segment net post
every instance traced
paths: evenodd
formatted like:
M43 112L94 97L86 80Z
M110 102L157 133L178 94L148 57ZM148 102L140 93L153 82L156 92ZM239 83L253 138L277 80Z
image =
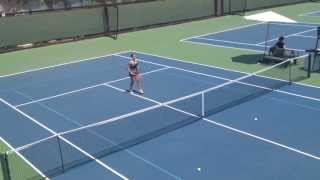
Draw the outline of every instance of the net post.
M289 82L291 85L292 81L292 62L293 64L295 60L294 59L290 59L292 60L289 60L288 64L289 62Z
M265 39L265 43L264 56L268 55L267 54L268 48L268 43L270 30L270 26L271 26L270 22L267 22L267 26Z
M112 29L111 31L113 34L113 39L116 40L118 39L119 27L119 8L117 4L118 3L115 3L111 6L110 7L114 9L111 11L115 11L115 15L114 13L111 17L110 13L111 13L109 10L108 14L109 22L111 22L111 19L110 18L115 16L114 20L113 18L113 23L115 24Z
M204 92L202 92L201 95L201 116L204 117L205 117L205 105Z
M116 7L116 24L115 35L115 39L118 39L119 27L119 7L116 5L115 9Z
M244 0L243 14L245 15L247 10L248 3L247 0Z
M221 13L220 11L221 15L222 16L226 15L224 13L224 0L220 0L220 7L221 11L220 9Z
M109 36L115 40L118 38L119 26L119 9L117 4L116 3L111 5L105 5L104 8L105 26L105 35L108 36Z
M218 0L214 0L214 16L218 16Z
M106 34L110 33L110 24L109 13L107 5L106 7L105 5L103 9L104 11L105 25L105 34L108 35Z
M6 180L11 180L10 170L9 166L8 157L7 153L1 153L0 156L1 170L3 175L3 179Z
M64 163L62 151L61 144L59 136L57 136L58 149L59 149L60 158L62 171L64 174L65 170Z
M310 52L308 55L308 67L307 72L308 70L308 75L307 75L309 79L311 76L311 59L312 61L311 57L312 59L312 55Z

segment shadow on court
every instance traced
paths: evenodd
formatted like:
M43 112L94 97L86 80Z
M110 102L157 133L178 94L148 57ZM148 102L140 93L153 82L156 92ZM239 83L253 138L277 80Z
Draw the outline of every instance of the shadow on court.
M243 54L245 55L241 55L233 57L232 58L232 62L240 63L249 64L256 64L264 58L264 54Z

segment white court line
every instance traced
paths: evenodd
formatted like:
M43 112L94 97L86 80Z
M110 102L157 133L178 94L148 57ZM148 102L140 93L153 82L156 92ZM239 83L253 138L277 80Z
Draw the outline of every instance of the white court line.
M133 52L135 52L152 56L160 57L161 58L165 58L176 61L184 62L189 64L193 64L202 66L215 68L224 70L232 72L236 72L245 74L249 74L248 72L240 71L232 69L220 67L212 65L197 63L188 61L188 60L173 58L157 55L150 53L135 51ZM265 51L263 50L258 50L242 48L233 47L229 46L217 45L205 43L188 41L185 41L185 42L193 44L201 45L218 47L232 49L250 51L254 52L258 52L260 53ZM318 86L307 84L299 82L293 82L293 84L296 84L302 86L309 87L313 88L320 89L320 87ZM294 50L296 49L291 49ZM299 51L301 51L300 49Z
M184 62L184 63L197 65L205 67L209 67L217 69L225 70L226 71L239 73L244 74L249 74L251 73L236 70L220 67L211 65L198 63L192 62L182 59L172 58L164 56L157 55L149 53L142 52L136 51L132 51L130 52L134 52L138 53L152 56L162 58L171 60L180 62ZM310 87L318 89L320 89L320 87L319 86L315 86L303 83L295 82L293 82L293 84L297 84L303 86ZM235 48L233 49L238 49L250 51L251 50L239 48ZM263 51L253 50L251 51L260 52L265 52ZM223 47L222 45L221 47Z
M94 88L101 86L105 84L109 84L124 80L129 79L129 77L124 77L126 78L123 78L107 82L106 82L91 86L76 90L65 93L60 94L53 96L48 97L36 100L21 104L15 106L15 107L19 107L24 106L31 104L48 100L63 96L79 92ZM144 73L141 74L143 75L150 74L156 72L169 69L174 69L182 71L189 72L195 74L206 76L209 76L206 74L184 69L172 66L162 65L164 64L155 63L148 61L147 61L140 59L143 62L159 66L163 66L163 68L162 68ZM223 80L232 80L230 79L217 76L210 75L210 77ZM131 59L126 56L120 55L114 55L122 58L129 59Z
M260 43L255 44L245 43L237 42L233 41L223 40L208 38L195 38L193 39L205 40L215 42L221 42L234 44L239 45L257 46L258 47L266 47L268 48L272 46L267 46L263 45ZM288 48L286 49L298 51L305 52L305 50L290 48ZM203 43L206 45L211 45L208 43ZM234 47L229 46L232 48ZM272 41L274 40L269 40ZM264 41L263 43L265 43ZM262 52L264 52L263 50Z
M241 131L238 132L243 133L249 136L255 136L253 137L264 141L265 141L269 143L276 144L274 145L280 146L284 148L288 149L292 151L294 151L298 153L303 154L303 155L312 157L313 156L313 158L318 158L312 155L306 153L302 151L297 150L293 148L280 144L266 139L262 138L258 136L257 136ZM121 90L122 92L125 91L118 88L118 90ZM110 87L111 86L106 84L106 86ZM152 102L156 103L157 102L152 100ZM141 97L141 98L146 99L145 97ZM209 121L213 122L210 120L209 120ZM203 74L202 72L201 74ZM138 96L137 94L136 96ZM122 116L121 118L123 118ZM233 130L235 130L234 128Z
M123 119L136 115L141 114L145 112L153 110L158 108L162 106L158 104L145 108L141 109L137 111L131 112L120 116L114 117L94 123L79 127L79 128L72 129L67 131L61 132L60 135L65 135L78 131L82 130L99 126L109 123L115 122L119 120ZM110 86L112 85L107 85ZM125 91L120 91L123 92Z
M209 33L202 34L200 35L192 36L179 40L182 42L187 42L194 38L197 38L205 36L214 35L220 33L231 31L242 29L246 28L263 24L267 24L268 22L258 22L260 23L248 24L250 25L239 26L223 30ZM283 23L269 22L271 24L287 26L298 26L307 27L311 27L315 28L317 26L310 24L312 23L307 23L297 22L297 24L289 24Z
M150 161L145 159L137 154L127 149L125 151L131 155L135 157L152 166L162 172L172 177L177 180L181 180L182 179L178 177L169 171L161 167ZM80 127L84 126L84 125L76 121L72 120L73 119L69 117L64 114L57 111L53 109L42 103L40 103L40 105L52 112L56 114L65 120L74 124L78 127ZM47 138L31 143L20 147L15 149L18 151L21 149L25 149L34 145L35 145L52 138L55 137L54 135ZM116 145L117 144L113 141L105 137L94 131L89 129L88 131L93 134L104 140ZM28 97L22 94L24 96L27 98L31 98L32 97ZM107 86L109 85L104 85Z
M115 53L113 53L101 56L93 57L85 59L77 60L70 62L59 64L54 65L50 66L43 67L35 69L33 69L25 71L15 73L11 74L1 75L0 78L5 77L9 77L18 75L27 73L39 71L47 69L53 69L57 67L68 65L80 63L86 61L94 60L98 60L100 58L106 57L110 57L118 54L122 54L131 52L133 51L128 50L126 51L122 51ZM166 65L161 65L164 66ZM101 60L102 62L102 59Z
M76 149L96 162L111 172L124 180L128 180L130 179L126 177L118 172L98 159L97 159L79 147L75 145L71 142L63 137L59 134L54 131L45 125L41 123L35 119L19 109L15 107L6 101L0 98L0 101L5 104L9 107L16 111L18 113L22 115L33 122L38 125L52 134L58 137L62 140Z
M131 93L132 96L138 97L142 99L146 100L150 102L154 102L152 103L159 104L157 105L156 105L153 107L151 107L151 109L154 109L154 107L162 107L158 105L160 104L159 103L159 102L145 97L137 94L135 93ZM110 84L105 84L105 86L116 90L120 92L126 92L126 90L119 88Z
M257 23L241 26L239 26L223 30L209 33L202 34L194 36L192 36L179 40L182 42L187 42L194 38L204 37L205 36L209 36L225 32L237 30L246 28L263 24L269 24L266 22L259 22L261 23ZM316 26L314 25L302 24L291 24L271 22L269 23L272 24L286 26L295 26L300 27L298 26L307 27L311 27L315 28ZM299 21L298 23L300 23Z
M192 39L201 39L198 37L201 37L209 35L213 35L219 33L235 30L238 28L230 28L232 29L228 29L221 31L211 33L203 34L198 36L194 36L180 40L181 42L185 42L193 44L211 46L225 48L233 49L250 51L257 52L265 52L262 50L256 50L252 49L235 47L220 45L211 44L207 43L197 42L192 41ZM315 28L316 26L317 25L312 25L312 23L308 23L308 24L301 22L297 22L297 24L292 24L280 23L272 22L272 24L280 25L293 26L311 27ZM263 22L259 23L253 24L246 26L240 26L238 29L240 29L256 25L265 24L267 24L267 22ZM302 83L294 83L297 84L303 85L311 87L320 88L320 87L309 85ZM290 48L290 50L305 52L305 50ZM238 42L229 41L229 43L239 44L243 44ZM262 42L260 42L253 45L259 45L263 43L266 43L266 41ZM205 38L201 38L203 39L209 40L211 39ZM246 45L250 45L252 44L248 44ZM246 44L245 42L244 44ZM230 71L232 71L231 69ZM299 24L300 23L302 24Z
M12 150L20 151L24 149L28 148L40 143L44 142L53 138L57 136L56 135L53 135L49 136L45 138L35 141L26 145L21 146L14 149Z
M35 100L25 103L20 104L15 106L16 107L26 106L27 105L39 102L41 102L63 96L73 94L79 92L85 91L91 89L102 86L107 83L113 83L124 80L129 79L129 77L124 77L119 79L106 82L105 82L98 84L83 88L77 90L71 91L48 97L43 98L36 100ZM140 74L143 75L144 75L160 71L168 69L168 67L164 67L159 69L158 69L144 73Z
M182 113L201 119L210 123L229 130L245 135L264 142L269 143L274 145L294 152L314 159L319 160L320 160L320 157L318 157L309 153L307 153L296 148L291 147L262 137L243 131L214 121L209 119L200 117L196 115L179 109L171 106L169 105L177 100L173 100L166 102L162 103L152 99L136 94L132 94L145 100L149 100L150 102L154 102L158 104L149 109L154 109L158 107L162 107L164 106ZM136 115L145 112L144 110L143 112L137 113L138 112L128 114L123 116L122 118L113 118L102 121L98 123L93 124L68 131L61 133L63 134L67 134L78 131L84 129L98 126L123 119L124 118ZM107 85L108 87L113 88L122 92L126 91L122 89L111 85Z
M204 64L191 62L186 60L179 59L175 59L167 57L157 55L143 52L127 50L128 51L123 51L102 56L89 58L71 62L68 63L64 63L51 66L44 67L36 69L33 69L21 72L10 74L0 76L0 78L3 77L8 77L26 73L40 70L53 68L70 64L75 64L84 61L90 60L94 60L98 58L111 56L115 54L120 54L132 52L138 52L142 54L147 54L158 57L166 58L172 60L179 61L191 64L195 64L203 66L209 67L226 70L226 71L237 72L245 74L248 74L248 72L239 71L231 69L219 67L211 65ZM240 50L242 50L254 52L265 52L262 50L258 50L242 48L233 47L229 46L217 45L210 44L198 42L186 41L189 38L185 39L179 40L182 41L193 44L211 46L225 48ZM211 33L206 33L209 34L214 34L227 31L234 30L257 25L261 24L265 24L265 22L260 22L262 23L248 24L250 25L240 26L224 30ZM293 83L298 85L310 87L320 89L320 87L318 86L303 83L295 82ZM306 24L303 22L296 22L298 23L302 23ZM307 23L311 25L313 23ZM318 24L314 24L315 27ZM194 36L192 37L196 37L198 36Z
M186 60L170 58L169 57L161 56L153 54L142 52L137 51L133 50L126 50L128 51L124 51L116 53L110 54L103 56L90 58L72 62L69 63L59 64L52 66L45 67L38 69L30 70L25 72L21 72L14 74L4 75L6 76L10 76L14 75L21 74L28 72L36 71L44 69L48 69L66 65L71 64L73 64L89 60L93 60L98 58L111 56L114 55L132 52L134 52L149 55L157 57L164 58L175 61L183 62L185 63L198 65L206 67L208 67L225 70L227 71L236 72L244 74L250 74L246 72L229 69L215 66L191 62ZM249 51L258 52L265 52L263 51L256 50L241 48L236 48L227 46L213 45L211 46L236 49ZM298 84L300 85L319 89L320 87L307 84L294 82L294 84ZM191 43L207 45L211 45L209 44L203 43L189 42ZM258 23L256 24L252 24L244 27L252 26L260 24L265 24L263 23ZM161 66L165 66L167 65L163 65ZM296 49L291 49L294 50Z
M180 40L181 41L185 41L189 40L193 38L196 38L205 36L212 35L225 32L230 31L242 29L258 25L265 24L267 23L263 22L260 22L258 23L250 24L248 25L238 26L223 30L209 33L198 35L185 38Z
M17 105L15 106L18 107L25 106L31 104L48 100L52 99L66 95L75 93L98 87L103 85L105 84L109 84L127 79L130 77L126 77L124 78L102 83L88 87L72 91L65 93L60 94L53 96L48 97L40 99L25 103ZM150 62L150 61L143 60L140 58L141 61L152 64L160 66L164 66L164 68L159 69L152 71L144 73L144 74L148 74L159 71L165 70L169 68L175 69L183 71L206 76L224 80L226 80L230 81L232 79L224 78L220 77L206 74L184 69L171 66L167 66L162 64ZM275 90L282 93L283 93L301 97L308 99L312 99L314 100L316 98L313 98L297 94L287 92L279 90ZM114 55L116 56L124 58L129 59L129 57L121 55Z
M309 29L304 31L303 31L292 34L289 34L285 36L284 37L288 38L294 36L302 34L308 32L317 30L315 29ZM272 39L271 39L267 41L262 41L264 42L257 43L257 45L263 44L274 41L278 40L279 37L276 38Z
M89 127L94 127L113 122L142 113L160 107L164 106L183 113L200 119L200 117L190 113L181 110L167 105L172 103L172 101L162 103L146 97L135 94L132 94L145 100L148 100L157 104L157 105L147 108L143 109L142 111L138 111L130 113L117 117L109 119L96 123L85 126L75 129L63 132L59 135L67 134L84 129L91 128ZM207 118L203 118L203 120L216 125L244 135L272 144L276 146L281 147L286 149L297 153L317 160L320 160L320 158L314 155L305 152L295 148L288 146L282 144L253 134L234 128L231 127L208 119ZM115 87L111 85L104 85L113 88L122 92L126 91L125 90Z
M304 109L307 109L318 112L319 114L320 112L320 108L316 108L318 107L311 105L312 106L308 105L307 105L297 102L298 103L290 101L283 99L282 99L275 97L267 97L274 101L278 101L278 102L287 104L288 106L292 106L292 105L300 107Z
M320 15L314 15L312 14L320 13L320 12L318 9L317 11L313 11L305 13L300 14L299 16L305 16L316 17L320 16Z
M209 119L207 118L201 118L203 120L210 123L226 129L242 134L268 143L284 148L302 155L318 160L320 160L320 157L313 155L292 147L288 146L285 145L262 137L249 133L223 124ZM191 116L200 118L200 117L191 113L181 110L177 108L172 107L167 105L166 107L168 107L172 109L180 112Z
M211 68L224 70L227 71L235 72L237 73L248 74L248 73L235 70L233 70L225 68L215 66L211 65L198 63L194 62L192 62L185 60L181 59L173 58L168 57L154 54L148 53L147 53L133 50L131 51L137 53L151 56L160 58L173 61L180 62L193 65L198 65L203 67L207 67Z
M265 51L263 50L259 50L251 49L236 47L221 45L212 44L200 42L191 41L187 40L188 41L184 41L184 42L197 45L211 46L215 47L224 48L230 49L241 50L249 51L253 52L262 53Z
M6 146L10 148L11 151L16 154L29 166L37 173L43 178L46 180L47 180L51 179L47 177L35 166L21 154L21 153L14 149L14 147L1 137L0 136L0 141L2 141ZM9 155L7 152L4 154Z
M240 130L214 121L209 119L200 117L196 115L179 109L171 106L168 104L170 104L174 101L165 102L165 103L158 102L150 98L145 97L140 95L135 94L135 96L139 97L145 100L149 100L151 102L157 102L158 105L164 106L169 108L183 113L197 118L200 118L210 123L238 133L243 134L256 139L275 145L286 149L297 153L314 159L319 160L320 160L320 157L318 157L309 153L307 153L296 148L291 147L265 138L263 138L259 136ZM125 91L125 90L112 86L109 85L109 87L116 89L117 89L120 91Z
M118 80L107 82L99 84L84 88L72 91L65 93L60 94L53 96L44 98L30 102L25 103L17 105L15 106L17 107L24 106L30 104L47 100L62 96L78 92L89 89L97 87L102 85L106 83L114 82L124 80L122 79L118 79ZM207 67L215 68L224 70L234 72L245 74L251 74L249 73L238 71L228 69L214 66L206 65L198 63L194 63L179 59L175 59L167 57L150 54L137 51L127 51L130 52L134 52L149 55L153 56L167 59L177 61L186 63L190 64L194 64L202 66ZM320 87L315 86L307 85L301 83L301 85L317 88L320 88ZM160 66L169 67L167 66L162 64L156 63L154 63ZM230 79L213 76L216 78L228 80ZM128 57L121 55L113 55L116 56L120 56L125 58L129 58ZM172 67L176 69L183 70L180 68ZM145 61L145 62L149 62L150 63L149 61ZM188 72L193 72L191 71L190 71ZM203 72L202 75L204 75ZM125 79L129 77L124 78ZM185 69L184 71L186 71ZM297 82L296 84L298 84Z
M63 93L56 95L47 97L32 101L25 103L20 104L15 106L15 107L19 107L24 106L35 103L44 101L59 97L75 93L87 90L98 87L103 85L103 83L99 84L83 88L77 90L71 91L64 93Z
M261 43L266 43L266 41L257 43L257 44L244 43L240 42L231 41L223 40L208 38L204 38L198 37L200 38L192 38L194 39L203 40L221 42L234 44L239 45L246 45L260 47L272 47L270 46L266 46ZM262 50L257 50L245 48L234 47L225 45L219 45L207 43L201 42L196 42L191 39L184 42L195 44L197 44L209 46L219 47L232 49L236 49L249 51L260 52L266 52ZM303 52L305 52L305 50L290 48L287 49L292 50ZM274 41L278 39L273 39L269 41Z
M38 71L48 69L54 69L54 68L63 66L73 64L80 63L86 61L92 60L96 60L100 58L109 57L114 55L119 54L127 53L129 51L120 51L122 52L113 53L101 56L94 57L78 60L77 60L70 62L58 64L50 66L43 67L34 69L32 69L20 72L5 75L1 75L0 78L7 77L9 77L23 74Z
M230 79L221 77L212 75L209 75L207 74L194 71L181 68L180 68L173 66L167 66L167 68L174 69L181 71L187 72L195 74L204 76L211 77L218 79L225 80L232 80ZM161 64L145 60L146 59L137 58L138 60L142 62L151 64L161 66ZM121 57L126 59L130 59L129 57L121 55L117 55L115 56ZM110 84L112 83L108 83L106 84Z
M258 23L252 24L241 26L239 26L223 30L209 33L193 36L185 38L180 40L182 42L190 42L193 38L197 38L205 36L214 35L220 33L231 31L242 29L258 25L264 24L268 24L268 22L262 22ZM313 28L317 27L316 24L309 23L297 22L297 24L289 24L283 23L269 22L269 23L277 25L296 26L309 27L313 27Z
M295 23L287 23L288 24L290 24L292 26L297 26L310 27L314 27L315 28L319 26L319 24L318 23L308 22L298 21ZM277 22L271 22L271 23L286 24L286 23Z
M270 88L265 87L257 85L247 83L239 81L239 82L238 81L239 79L242 80L252 75L259 76L258 74L262 72L266 71L273 68L274 67L279 65L280 64L275 64L277 65L271 66L265 69L261 69L261 70L256 72L253 74L247 74L246 76L238 78L234 80L233 79L223 78L216 76L208 74L196 72L197 71L186 70L181 68L177 68L172 66L168 66L172 69L175 69L192 73L205 76L219 79L228 81L233 82L235 81L239 83L242 84L263 89L270 90ZM277 90L271 90L273 91L289 95L302 98L304 99L313 100L315 101L320 102L320 99L315 98L306 96L299 94L291 93L289 92L276 89ZM139 58L137 59L141 61L142 62L149 63L151 64L158 65L160 64L152 62ZM217 87L223 85L227 84L226 83L222 83L222 84L215 87L204 90L204 92L206 92L216 88ZM115 55L117 56L125 58L130 59L129 57L121 55ZM195 95L200 93L202 92L198 92L193 95ZM265 76L261 76L259 77L263 77ZM274 78L269 78L272 79ZM277 80L279 79L274 79ZM267 76L266 78L268 78Z
M265 47L265 46L257 44L245 43L232 41L224 40L217 39L211 38L193 38L196 39L211 41L215 41L219 42L230 43L239 45L243 45L256 46Z
M270 22L270 24L285 26L301 27L308 27L315 28L318 27L314 24L310 23L296 22L298 23L288 23L274 22Z
M292 151L305 156L318 160L320 160L320 157L313 155L309 153L307 153L296 148L295 148L288 146L285 145L262 137L237 129L230 126L228 126L206 118L204 118L202 119L208 122L224 128L228 129L232 131L237 132L241 134L246 135L253 138L263 141L267 143L273 144L273 145L284 148L288 150Z
M294 35L298 37L309 38L317 39L317 37L316 36L312 36L300 35Z

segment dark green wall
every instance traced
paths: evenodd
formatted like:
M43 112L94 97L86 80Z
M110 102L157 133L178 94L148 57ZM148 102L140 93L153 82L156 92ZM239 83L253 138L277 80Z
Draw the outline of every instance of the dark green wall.
M124 29L136 27L146 26L154 24L173 22L186 19L196 18L214 15L214 0L165 0L161 1L156 1L151 3L135 4L125 5L119 7L119 28Z
M19 16L0 18L0 46L4 46L28 43L33 42L39 42L48 40L79 36L89 34L93 34L100 33L104 32L106 27L105 22L106 22L103 8L98 8L94 9L90 9L45 13L31 15Z

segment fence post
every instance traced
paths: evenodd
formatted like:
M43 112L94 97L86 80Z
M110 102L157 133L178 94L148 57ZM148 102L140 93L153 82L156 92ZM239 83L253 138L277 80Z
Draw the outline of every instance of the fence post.
M312 77L311 76L311 70L312 72L311 68L312 58L312 53L309 53L308 58L308 78Z
M0 156L1 169L3 177L4 180L11 180L10 171L8 160L8 158L7 153L1 153Z

